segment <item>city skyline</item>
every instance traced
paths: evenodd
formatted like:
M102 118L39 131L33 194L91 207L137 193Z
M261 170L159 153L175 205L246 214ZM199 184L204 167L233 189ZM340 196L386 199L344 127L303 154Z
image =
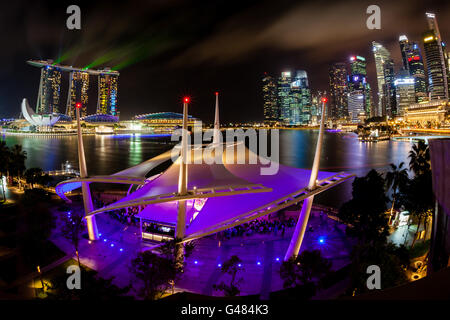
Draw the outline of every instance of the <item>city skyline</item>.
M377 87L374 61L371 55L371 41L380 42L390 51L397 66L401 60L398 44L398 35L405 34L413 41L421 42L421 35L427 26L424 15L427 10L432 11L437 5L430 4L426 7L418 3L413 9L403 10L399 4L380 3L383 21L381 30L368 30L365 26L365 5L346 6L346 14L342 18L353 16L359 18L350 22L353 27L360 26L358 33L352 29L345 45L339 41L330 39L332 32L323 32L320 26L329 23L337 15L324 14L320 23L310 23L309 34L299 33L302 22L290 30L285 26L292 21L288 18L318 10L313 6L286 2L285 8L272 11L273 18L268 20L268 26L260 32L254 32L255 39L278 22L282 25L281 33L291 41L290 45L276 43L273 47L257 45L233 57L231 52L223 51L223 59L214 58L192 59L189 63L180 58L221 36L220 30L236 29L229 25L233 20L245 29L256 19L251 13L258 15L268 15L265 9L274 7L271 3L256 4L251 2L240 8L232 4L222 6L229 9L219 13L215 11L212 32L209 24L205 35L200 39L167 51L164 56L158 55L138 59L121 70L120 93L121 118L130 119L136 114L163 111L180 111L179 100L185 93L192 96L194 108L192 113L205 121L213 121L207 111L212 106L211 92L220 91L224 104L228 106L222 117L224 122L263 120L262 106L263 102L260 92L260 77L263 72L275 73L284 69L303 69L308 73L310 86L313 90L328 91L328 69L331 64L345 59L352 53L367 57L368 77L375 105ZM83 66L100 60L99 52L109 53L105 47L95 53L89 52L89 46L82 46L72 39L78 33L77 37L97 32L98 26L87 19L80 32L71 33L65 29L65 8L61 8L61 24L53 23L47 38L55 39L56 30L60 41L45 40L46 46L32 45L15 57L13 63L7 65L0 80L5 91L9 84L4 82L7 76L15 87L3 93L0 102L1 117L17 117L20 100L25 97L30 101L36 101L37 72L19 60L20 55L29 58L48 58L69 56L65 62ZM173 19L179 15L175 4L148 9L157 16ZM436 13L443 39L450 33L445 4ZM117 56L116 60L103 57L106 62L98 66L117 66L121 56L111 49L111 55ZM243 46L244 41L230 31L233 46L237 50ZM416 22L408 24L408 28L398 27L403 24L391 23L394 13L402 20ZM19 30L31 43L39 37L30 30ZM96 98L89 101L88 114L95 113ZM241 113L239 119L234 115L243 104L249 112ZM66 97L66 81L63 74L61 96ZM89 86L89 95L98 88L94 79ZM116 8L102 14L113 17L117 16ZM45 16L49 9L42 8L37 12ZM87 7L95 14L99 14L97 7ZM99 39L97 47L101 48L106 39ZM111 30L107 38L114 38L116 31ZM244 95L243 87L254 94ZM253 18L247 23L243 22L248 15ZM167 11L166 15L161 14L162 7ZM7 50L1 55L8 58ZM339 5L329 5L331 10ZM78 50L70 51L74 45ZM148 78L159 80L148 82ZM59 10L56 6L51 13ZM386 9L393 9L389 14ZM297 38L292 34L297 31ZM325 40L318 44L319 39ZM237 73L239 80L235 81ZM66 101L60 101L61 106Z

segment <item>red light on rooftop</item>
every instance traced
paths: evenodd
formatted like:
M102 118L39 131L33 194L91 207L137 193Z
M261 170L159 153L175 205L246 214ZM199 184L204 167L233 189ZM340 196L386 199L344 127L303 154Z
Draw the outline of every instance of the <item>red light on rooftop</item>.
M75 104L76 108L78 108L78 109L82 107L82 104L79 102Z
M215 95L218 96L219 94L218 90L217 92L216 90Z
M322 102L326 103L328 100L326 97L323 97L322 100Z
M189 103L190 101L190 97L184 97L183 100L184 103Z

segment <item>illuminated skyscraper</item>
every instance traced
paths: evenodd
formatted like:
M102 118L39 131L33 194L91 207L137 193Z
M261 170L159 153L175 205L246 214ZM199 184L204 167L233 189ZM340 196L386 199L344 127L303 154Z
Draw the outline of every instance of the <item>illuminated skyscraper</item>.
M349 116L351 121L356 123L359 122L361 117L366 115L365 114L365 92L361 90L354 90L348 93L348 110Z
M38 95L36 109L36 113L41 114L59 113L59 106L61 83L61 74L60 70L56 67L49 66L45 66L41 68L41 75Z
M419 46L416 42L411 42L411 49L408 56L408 60L409 72L410 76L414 78L415 84L415 96L416 102L421 102L427 99L427 92L426 79L423 61Z
M291 111L290 113L291 97L291 89L292 77L290 71L286 71L281 73L281 75L278 79L277 94L277 100L279 108L280 114L280 120L286 123L290 123Z
M303 125L308 124L311 119L311 93L309 87L307 75L306 71L302 70L297 70L295 76L291 85L291 107L290 105L291 113L291 123L297 125Z
M379 43L375 42L372 42L372 50L374 54L375 64L376 68L378 91L378 105L376 109L372 112L371 116L382 116L386 115L392 116L392 111L393 107L391 104L391 89L393 85L393 61L391 58L390 52L383 46ZM407 38L403 36L399 39L402 39L403 47L407 46ZM402 53L402 59L403 57L403 51Z
M386 107L382 110L382 115L388 115L389 117L393 117L397 115L397 109L395 85L394 83L395 79L394 63L391 58L384 63L383 68L384 81L383 88L383 100L382 106Z
M98 77L98 93L97 114L108 114L118 116L119 114L117 106L118 84L118 76L107 74L100 74Z
M371 91L370 86L367 81L366 60L364 57L358 56L350 56L350 64L351 74L348 82L349 94L355 92L354 94L348 96L349 98L351 96L354 101L356 101L356 95L359 104L359 94L363 94L363 112L365 112L367 117L373 114L371 106L372 104ZM348 101L348 111L350 115L350 101ZM355 108L352 106L353 110Z
M67 104L66 109L66 115L70 116L73 119L75 119L75 105L78 101L82 103L82 107L80 116L83 117L87 115L88 92L89 86L89 74L86 72L72 71L69 76L69 92Z
M416 102L415 95L415 87L414 82L415 84L414 78L410 76L408 70L400 71L394 83L396 89L397 113L399 116L403 116L405 112L405 109Z
M273 124L279 120L280 114L277 102L277 86L275 78L265 73L262 81L263 83L262 89L263 93L264 109L264 121L268 124Z
M307 74L305 70L297 70L294 77L291 71L282 72L281 76L278 80L277 97L278 104L280 111L280 118L286 125L297 125L308 124L311 118L311 95L308 83Z
M340 63L335 63L330 67L329 72L330 99L330 107L328 110L328 118L334 119L345 118L348 114L347 108L348 78L347 65L342 62L338 62Z
M423 37L423 41L427 65L428 72L429 92L432 100L439 99L448 99L448 84L446 64L444 56L445 46L442 42L437 22L435 15L432 13L426 13L429 30L424 33Z
M411 45L406 35L401 35L399 38L399 43L402 59L403 64L403 68L406 70L409 70L408 58L410 50L411 50Z

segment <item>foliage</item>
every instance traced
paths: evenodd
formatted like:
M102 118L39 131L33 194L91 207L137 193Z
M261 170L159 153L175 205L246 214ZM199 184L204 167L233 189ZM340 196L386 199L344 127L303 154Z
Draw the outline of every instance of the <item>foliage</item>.
M19 178L21 177L25 170L25 161L27 158L27 152L22 150L22 146L15 144L11 149L9 163L9 171L12 176Z
M380 240L385 240L388 234L388 229L387 218L385 213L386 209L386 205L388 198L386 197L384 188L385 182L382 176L376 171L372 169L365 177L356 177L352 185L352 192L353 198L342 205L337 215L343 222L351 225L351 227L347 227L347 233L352 236L356 236L361 243Z
M113 278L105 279L98 277L96 272L92 270L81 269L81 289L75 289L71 290L67 288L66 280L68 276L63 267L55 276L50 279L51 283L49 290L47 292L47 299L52 300L100 300L129 299L133 297L125 295L131 290L129 286L122 288L112 284Z
M392 189L393 193L391 212L394 208L396 199L398 193L400 189L404 189L407 184L409 183L409 179L407 170L404 166L404 162L402 162L397 166L391 162L390 167L390 171L387 172L385 180L386 182L386 189L388 190Z
M139 252L136 258L131 261L131 271L135 276L138 279L142 281L142 287L137 290L138 295L145 299L151 300L155 300L160 298L169 290L179 271L177 267L174 259L169 259L165 257L161 257L150 251L146 251L142 252Z
M237 278L237 273L244 270L243 269L240 265L241 265L242 261L238 256L234 255L230 257L230 259L224 262L221 268L222 274L227 274L231 276L230 283L228 284L223 281L217 285L215 283L212 288L217 291L222 291L226 297L236 296L240 294L239 284L243 282L243 278Z
M62 235L71 242L75 249L77 254L78 265L80 266L79 255L79 249L78 251L80 237L82 232L84 228L84 222L83 220L84 216L82 212L78 210L74 210L69 213L62 216L63 221L63 225L61 229Z
M377 265L381 271L381 289L384 289L400 285L406 283L407 279L404 271L404 267L409 264L409 256L405 247L398 247L391 243L388 243L379 241L372 243L365 243L355 246L352 252L352 260L350 278L351 276L351 286L358 294L368 292L367 283L367 268L371 265Z
M47 205L48 195L45 191L37 189L25 191L22 202L18 207L18 228L17 233L18 239L18 243L26 260L32 265L41 265L45 254L45 244L50 235L52 230L55 226L55 220Z
M416 176L423 174L431 170L429 146L422 140L419 140L419 142L413 145L408 157L410 158L410 169L414 172Z
M280 275L283 280L283 287L285 288L301 286L309 284L314 284L315 281L326 275L327 275L331 267L331 262L327 259L321 256L321 252L318 250L313 250L311 251L305 250L298 256L282 263L280 270Z

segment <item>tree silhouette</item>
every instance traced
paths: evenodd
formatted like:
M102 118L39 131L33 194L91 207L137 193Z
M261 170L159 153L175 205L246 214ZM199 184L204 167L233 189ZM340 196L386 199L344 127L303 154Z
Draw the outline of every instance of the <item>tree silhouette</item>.
M314 250L310 251L306 250L299 255L283 262L280 268L280 275L283 280L283 288L295 287L309 284L313 284L328 273L331 267L331 262L327 259L321 256L321 252L318 250Z
M227 274L231 276L230 282L228 284L223 281L217 285L215 283L212 288L217 291L222 291L225 296L236 296L240 294L239 286L242 282L244 278L237 278L237 273L244 270L241 266L242 260L238 256L234 255L230 257L230 259L224 262L221 268L222 274Z

